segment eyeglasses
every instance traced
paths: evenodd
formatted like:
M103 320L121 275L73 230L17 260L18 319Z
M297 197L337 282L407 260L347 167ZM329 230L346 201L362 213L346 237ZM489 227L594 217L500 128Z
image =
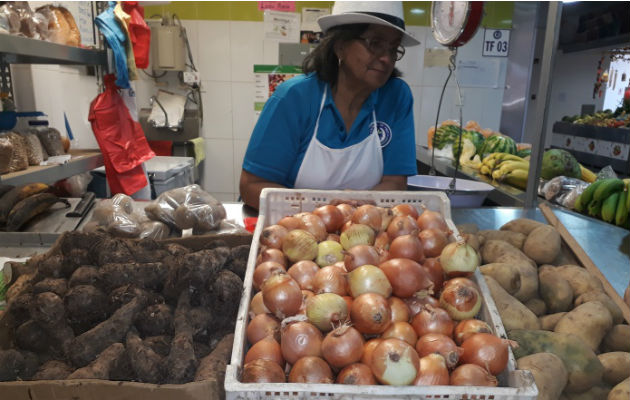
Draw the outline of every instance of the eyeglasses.
M381 39L375 38L370 38L358 37L358 39L365 43L366 46L369 51L378 57L382 56L384 54L389 54L394 61L398 61L402 59L405 53L405 48L401 45L396 47L392 47L387 41Z

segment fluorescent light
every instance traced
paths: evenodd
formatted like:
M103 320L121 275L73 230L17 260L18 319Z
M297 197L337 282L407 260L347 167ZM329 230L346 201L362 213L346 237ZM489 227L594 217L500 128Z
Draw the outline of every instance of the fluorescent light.
M411 14L420 15L424 14L426 12L422 9L417 8L413 8L410 10Z

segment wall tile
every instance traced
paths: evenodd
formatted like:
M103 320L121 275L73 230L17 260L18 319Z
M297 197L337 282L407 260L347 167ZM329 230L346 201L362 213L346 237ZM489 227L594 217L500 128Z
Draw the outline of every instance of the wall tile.
M420 40L420 45L406 48L405 56L397 64L397 68L400 69L403 74L403 79L410 85L419 85L422 81L422 72L423 70L422 66L424 61L425 36L427 28L415 26L410 26L409 31L414 34L415 39Z
M233 148L233 144L232 140L220 139L205 139L205 145L206 157L204 161L204 178L203 187L210 193L234 193Z
M234 161L233 165L234 171L234 183L235 191L238 195L239 191L239 187L240 175L242 169L242 165L244 157L249 141L245 140L236 139L234 142Z
M232 116L232 92L230 82L208 81L202 81L202 96L204 116L203 135L206 138L223 139L232 139L233 135Z
M237 199L237 194L235 193L225 193L213 192L212 195L214 197L219 201L222 202L235 202Z
M279 42L275 40L263 40L263 61L256 64L277 64L279 61Z
M181 20L182 24L186 31L186 33L192 53L193 59L198 70L201 67L197 64L200 62L199 45L200 42L198 36L198 26L201 21L195 20ZM186 60L188 61L188 57ZM187 58L187 52L186 55Z
M254 82L253 64L260 64L263 59L263 38L264 36L263 23L257 22L250 22L230 21L230 29L231 51L230 56L232 68L232 82Z
M254 112L254 99L255 87L253 83L232 82L232 89L233 129L233 135L234 139L249 140L252 131L255 125L257 118Z
M201 74L202 80L225 81L230 81L232 65L230 47L232 46L230 34L230 22L226 21L199 21L198 25L198 47L199 55L198 68Z

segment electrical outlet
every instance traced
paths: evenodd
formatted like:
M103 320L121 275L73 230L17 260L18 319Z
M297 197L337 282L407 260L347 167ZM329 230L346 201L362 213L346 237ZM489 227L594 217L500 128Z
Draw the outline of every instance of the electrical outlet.
M184 83L191 85L195 85L193 84L199 85L200 81L200 76L199 72L191 71L187 71L183 72L183 79Z

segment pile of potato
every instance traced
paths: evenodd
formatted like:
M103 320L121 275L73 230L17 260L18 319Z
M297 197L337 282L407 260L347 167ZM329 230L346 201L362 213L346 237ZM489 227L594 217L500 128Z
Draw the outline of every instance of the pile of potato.
M222 240L208 241L205 249L192 250L179 244L149 240L122 240L105 233L66 232L47 253L33 257L27 263L13 265L14 282L7 292L7 309L0 322L0 332L13 340L1 343L5 349L0 351L0 381L29 380L93 379L179 384L210 379L216 380L221 391L225 368L231 353L234 326L243 287L243 279L250 245L230 247Z
M630 326L625 323L621 309L605 292L600 280L578 264L562 243L561 237L554 227L530 219L516 219L505 224L498 230L479 230L473 225L459 226L470 244L476 246L482 258L482 271L510 339L519 342L519 347L514 349L518 368L532 371L540 393L538 399L590 399L627 400L630 395Z

